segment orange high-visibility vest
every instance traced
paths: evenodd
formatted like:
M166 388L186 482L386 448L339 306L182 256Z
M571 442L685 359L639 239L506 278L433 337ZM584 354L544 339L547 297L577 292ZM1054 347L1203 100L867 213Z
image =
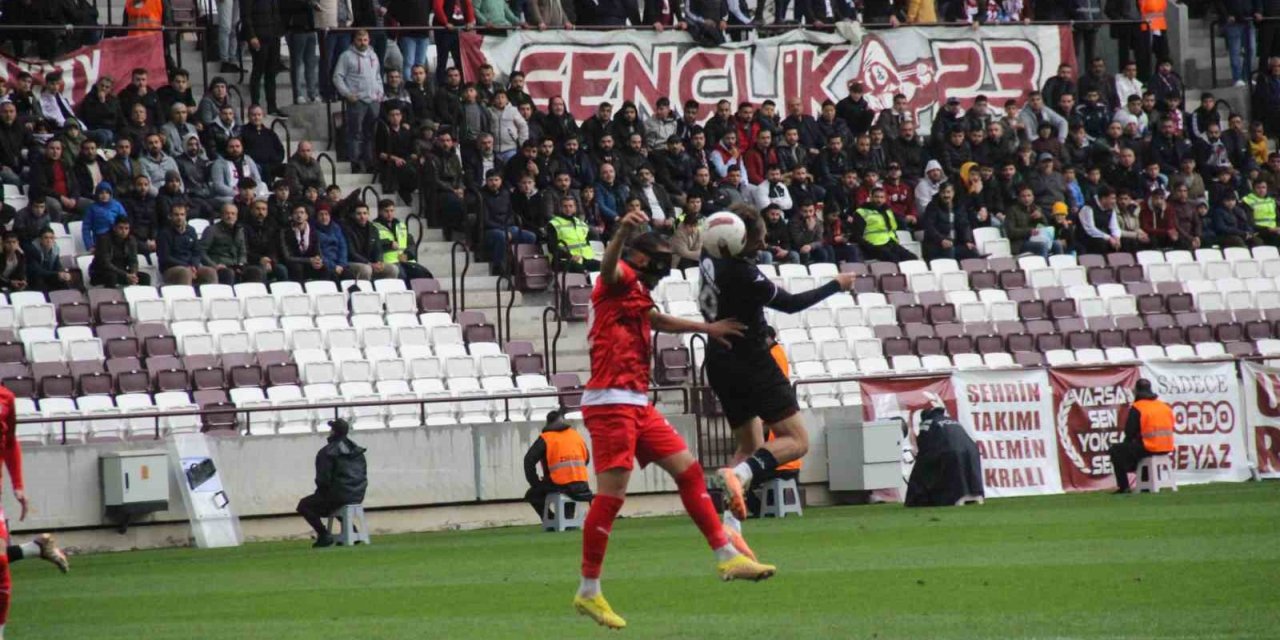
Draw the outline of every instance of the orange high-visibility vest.
M1167 30L1167 23L1165 15L1167 4L1167 0L1139 0L1139 8L1144 22L1141 27L1143 31L1153 30L1163 32Z
M1172 408L1167 404L1158 400L1138 400L1133 403L1133 408L1140 412L1141 435L1144 447L1148 451L1154 453L1167 453L1172 451L1174 447L1174 434L1175 420Z
M776 468L777 471L797 471L801 470L803 464L801 459L797 459L790 462L779 465ZM768 431L766 438L767 441L771 441L775 439L775 436L772 431Z
M152 28L162 27L163 21L163 7L162 0L130 0L125 3L124 10L128 26ZM129 31L129 36L151 33L150 31Z
M786 352L783 346L779 344L775 344L770 350L770 354L778 366L784 377L789 378L790 374L789 364Z
M557 485L565 485L577 482L587 482L588 478L587 465L589 458L587 447L581 436L571 428L565 430L544 432L540 435L546 446L546 463L550 481Z

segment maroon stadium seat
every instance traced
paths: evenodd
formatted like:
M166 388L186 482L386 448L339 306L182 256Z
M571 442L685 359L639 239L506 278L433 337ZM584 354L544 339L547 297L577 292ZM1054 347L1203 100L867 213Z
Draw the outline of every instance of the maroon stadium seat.
M1225 345L1227 352L1233 356L1240 358L1252 357L1258 354L1253 343L1248 341L1242 341L1240 342L1232 342Z
M1214 336L1218 342L1225 343L1237 342L1245 340L1245 332L1244 328L1241 324L1234 322L1220 324L1214 325Z
M1139 295L1136 300L1138 310L1141 315L1148 315L1162 313L1166 313L1167 309L1164 297L1158 294Z
M1080 318L1068 317L1055 321L1055 325L1057 332L1065 335L1070 332L1087 330L1087 326L1084 320Z
M1155 337L1156 343L1162 346L1166 346L1187 343L1186 337L1181 327L1173 326L1168 326L1156 329Z
M896 309L896 316L899 324L905 325L921 323L925 323L926 317L924 308L919 305L913 304L898 306Z
M891 273L877 276L879 290L886 293L898 291L908 291L908 281L906 276L898 273Z
M851 273L860 276L866 276L870 274L870 270L865 263L853 262L840 262L838 266L840 273Z
M982 272L988 270L988 261L984 258L968 258L960 261L960 267L962 270L971 274L977 272Z
M1007 290L1025 288L1027 284L1025 273L1017 268L998 272L998 279L1000 288Z
M558 373L552 375L549 383L561 392L560 401L563 408L570 411L576 410L581 406L582 386L580 379L576 374L570 373Z
M1096 332L1096 340L1098 348L1106 349L1123 347L1127 346L1125 332L1118 329L1101 329Z
M209 389L222 389L226 388L226 381L224 372L221 368L207 367L205 368L188 370L190 375L192 388L197 391Z
M1253 341L1273 338L1275 334L1271 323L1264 320L1249 321L1244 325L1245 335L1248 340Z
M879 261L868 264L870 274L875 277L879 277L883 275L894 274L898 274L899 270L897 264L892 262Z
M916 305L918 302L916 293L907 291L894 291L885 293L887 303L892 306L897 307L901 307L911 305Z
M1041 320L1047 318L1046 307L1043 302L1036 300L1023 301L1018 303L1018 312L1019 316L1022 321Z
M1092 285L1108 284L1116 282L1116 278L1111 268L1107 267L1090 267L1087 272L1088 282Z
M1075 301L1069 298L1060 298L1049 301L1048 308L1048 313L1049 317L1055 320L1065 318L1076 317L1077 313Z
M1015 363L1021 366L1028 367L1034 367L1043 366L1044 362L1040 353L1033 351L1018 351L1013 353Z
M270 365L266 369L267 385L272 386L297 385L300 383L300 377L297 365L292 363L285 362Z
M1124 331L1131 329L1146 328L1146 324L1142 316L1119 316L1114 318L1115 328Z
M564 275L564 290L560 292L560 311L563 318L567 320L586 320L589 314L590 304L591 288L586 275L573 273Z
M1099 254L1082 254L1077 257L1077 264L1082 267L1089 269L1109 266L1103 256Z
M918 322L913 322L902 325L902 336L911 340L922 337L936 337L935 329L930 325Z
M897 337L895 338L887 338L882 340L882 346L886 357L891 357L897 355L908 355L913 354L911 340L905 338Z
M969 282L972 289L977 290L992 289L999 288L999 281L998 274L992 271L983 270L985 271L975 271L969 273Z
M227 376L230 388L255 387L259 387L263 386L263 373L261 367L254 365L243 365L230 368Z
M418 305L419 311L423 313L440 312L448 313L450 309L448 292L440 291L422 291L417 294Z
M1066 341L1067 347L1073 350L1077 350L1091 348L1097 348L1097 341L1093 332L1086 330L1082 331L1078 330L1066 334Z
M1213 326L1206 324L1189 326L1184 329L1187 343L1193 345L1205 342L1211 342L1215 341L1215 334Z
M91 309L86 303L80 302L69 302L57 306L57 315L59 326L89 326L93 324Z
M1028 334L1035 336L1047 334L1056 333L1057 329L1051 320L1034 320L1025 322L1024 325Z
M10 341L0 342L0 362L26 362L24 345L19 342Z
M1135 266L1137 265L1135 257L1133 254L1125 252L1114 252L1116 253L1107 254L1106 259L1109 266L1117 267L1130 266Z
M16 375L14 376L5 376L0 379L0 384L11 391L16 397L29 398L36 398L36 387L34 378L27 375Z
M992 334L990 335L980 336L974 339L974 347L976 352L982 354L1004 352L1006 349L1006 339L1001 335ZM1009 334L1013 336L1018 334Z
M953 336L945 339L944 346L947 355L952 356L959 354L963 354L974 353L975 350L973 342L968 336Z
M868 276L860 276L856 278L855 277L851 291L855 294L879 292L876 279Z
M110 395L114 393L115 387L112 375L105 373L90 373L77 376L77 385L80 395Z
M1035 301L1039 299L1034 289L1028 288L1020 288L1016 289L1010 289L1006 291L1007 296L1009 300L1016 302Z
M1004 271L1019 270L1016 258L1008 257L994 257L988 259L988 269L998 273Z
M880 325L873 328L873 332L876 338L881 339L902 337L903 335L902 329L896 325Z
M941 339L934 337L921 337L914 340L914 351L918 356L935 355L942 355L944 352L944 344Z
M118 392L122 394L133 393L149 393L152 388L149 372L140 370L130 370L113 374L115 379L116 388Z
M1165 299L1166 307L1170 313L1174 314L1193 311L1195 309L1194 300L1191 294L1185 293L1167 294Z
M75 381L69 374L59 374L41 377L37 377L37 389L39 397L44 398L50 398L54 397L63 398L72 398L77 395Z
M1026 332L1026 328L1025 324L1017 320L1010 321L1000 321L995 324L995 333L1002 335L1009 335Z
M967 330L967 326L954 322L934 324L934 331L936 336L944 339L955 336L965 335Z
M1125 330L1125 340L1127 345L1133 349L1139 346L1154 345L1156 341L1151 329L1143 328L1132 328Z
M929 323L934 325L955 322L956 320L956 310L954 305L949 303L932 304L927 307L927 318Z
M260 367L269 368L274 365L278 364L291 363L291 358L289 352L280 350L273 350L269 351L264 351L256 353L256 362Z
M190 377L185 369L172 368L159 371L153 372L153 377L155 381L155 388L157 392L176 391L190 391Z
M1041 352L1046 352L1052 350L1066 348L1065 340L1061 334L1052 333L1054 334L1043 334L1036 337L1036 349Z
M124 371L139 370L144 368L138 357L117 357L115 358L108 358L105 362L106 371L113 374ZM146 369L152 369L158 365L153 365L149 359ZM172 358L175 362L177 358Z

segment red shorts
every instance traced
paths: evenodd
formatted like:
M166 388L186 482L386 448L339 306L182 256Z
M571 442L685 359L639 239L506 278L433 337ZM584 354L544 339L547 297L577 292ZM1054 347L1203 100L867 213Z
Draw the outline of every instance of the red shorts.
M633 460L638 460L641 467L688 449L686 442L653 405L645 406L618 404L583 406L584 422L591 436L592 456L596 474L611 469L633 470Z

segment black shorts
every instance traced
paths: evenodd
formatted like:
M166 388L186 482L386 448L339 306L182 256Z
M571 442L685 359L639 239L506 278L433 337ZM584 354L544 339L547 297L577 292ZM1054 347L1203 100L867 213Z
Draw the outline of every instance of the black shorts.
M740 355L709 351L706 360L706 372L709 385L719 400L731 427L739 427L758 417L766 424L777 423L797 413L799 408L794 390L789 380L782 373L772 356L766 350Z

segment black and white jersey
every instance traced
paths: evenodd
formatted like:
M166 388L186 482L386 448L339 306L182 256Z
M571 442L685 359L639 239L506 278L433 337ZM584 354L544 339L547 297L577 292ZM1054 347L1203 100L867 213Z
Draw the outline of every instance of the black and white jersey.
M763 311L766 307L787 313L796 313L812 306L840 291L839 285L833 281L815 289L798 294L792 294L777 286L755 265L741 258L714 258L704 252L700 266L701 286L699 302L702 313L707 322L729 319L734 319L747 326L741 338L730 338L733 347L729 350L736 356L751 355L768 351L765 329L768 325ZM708 353L726 352L725 348L715 341L708 341Z

